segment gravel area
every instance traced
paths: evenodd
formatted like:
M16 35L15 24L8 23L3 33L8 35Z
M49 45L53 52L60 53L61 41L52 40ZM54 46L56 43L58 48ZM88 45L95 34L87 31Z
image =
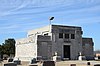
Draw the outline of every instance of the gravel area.
M71 66L71 64L76 64L76 66L94 66L96 64L100 64L100 61L58 61L60 62L56 62L55 65L56 66ZM29 62L21 62L21 65L16 65L19 66L29 66L30 65ZM0 62L0 66L5 66L3 65L9 62L5 61L2 61L4 62ZM42 63L38 62L37 64L38 66L42 66ZM90 62L90 65L87 65L88 62Z

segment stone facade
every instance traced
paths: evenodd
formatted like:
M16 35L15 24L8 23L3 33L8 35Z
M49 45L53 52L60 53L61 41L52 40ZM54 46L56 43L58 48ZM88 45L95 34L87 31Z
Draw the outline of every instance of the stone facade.
M83 52L82 52L84 56L88 59L93 59L94 55L94 51L93 53L94 50L94 46L93 48L94 45L93 40L92 38L82 38L82 44Z
M15 59L22 59L24 61L31 60L33 57L36 58L37 46L34 41L33 41L28 38L32 38L30 37L22 39L19 40L16 40L16 46L15 44L16 48L16 54Z
M84 55L89 56L93 56L93 46L92 44L93 42L91 39L91 41L86 39L82 39L82 32L83 34L81 27L74 26L70 26L56 25L51 25L41 28L29 31L27 37L27 38L16 40L16 52L15 56L16 54L15 58L18 58L23 61L28 61L32 59L33 58L40 58L40 57L45 60L49 59L53 59L52 58L55 52L56 52L58 57L59 56L62 58L73 59L77 59L78 57L79 52L82 52ZM87 45L85 46L82 44L89 44L92 46L88 46L87 48ZM85 49L88 48L88 47L92 48L90 49L86 52ZM92 42L92 43L86 43L89 41L90 42ZM87 53L89 52L90 54ZM86 40L87 42L85 42Z

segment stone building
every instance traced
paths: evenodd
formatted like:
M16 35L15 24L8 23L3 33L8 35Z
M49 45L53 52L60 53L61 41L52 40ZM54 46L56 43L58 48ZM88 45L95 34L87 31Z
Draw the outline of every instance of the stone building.
M58 56L62 58L65 58L73 60L73 59L77 59L79 54L79 52L83 52L82 53L84 56L93 57L93 42L92 38L82 38L82 34L83 32L81 27L73 26L56 25L55 25L51 25L41 28L29 31L28 30L27 38L23 38L23 39L16 40L16 51L15 58L18 58L23 61L28 61L32 59L33 58L38 58L36 59L41 58L47 60L47 59L51 59L56 51L57 55ZM87 50L88 48L88 52Z
M94 46L93 48L94 44L92 38L82 38L82 45L83 51L82 52L84 56L88 59L93 59L94 55L94 51L93 53L94 49Z

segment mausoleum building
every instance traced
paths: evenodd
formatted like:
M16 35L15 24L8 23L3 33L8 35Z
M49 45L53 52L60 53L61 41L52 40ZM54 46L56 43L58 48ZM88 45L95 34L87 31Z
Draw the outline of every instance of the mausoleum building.
M56 25L50 25L48 26L37 29L29 31L28 32L27 37L25 38L16 40L16 51L15 58L18 58L23 61L29 61L34 58L38 59L37 60L41 58L41 59L45 60L49 60L52 59L53 56L56 51L57 55L58 56L62 59L69 59L73 60L78 58L80 52L83 54L81 55L91 58L93 58L93 42L92 38L82 38L82 36L83 32L81 27L73 26Z

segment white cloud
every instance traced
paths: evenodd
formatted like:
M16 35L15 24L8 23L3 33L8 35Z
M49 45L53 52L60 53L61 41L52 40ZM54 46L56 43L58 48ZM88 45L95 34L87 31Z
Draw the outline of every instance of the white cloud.
M100 17L89 17L87 18L81 18L73 20L71 20L73 21L68 23L73 24L79 25L86 24L96 23L100 23Z
M82 1L78 0L23 0L11 1L11 0L5 4L0 3L0 4L4 5L8 5L8 7L4 7L0 8L7 11L2 12L0 10L0 16L2 17L0 20L1 21L2 21L1 19L2 19L6 20L4 21L6 25L5 26L0 25L1 26L3 26L0 29L1 30L3 31L3 29L11 30L11 28L13 33L13 29L18 30L18 29L21 30L25 30L30 29L35 26L32 25L41 25L42 23L45 24L45 23L48 24L46 20L47 20L46 17L53 15L54 17L58 17L55 20L55 24L58 21L60 24L63 20L63 23L72 23L72 25L74 21L75 24L81 24L89 22L87 23L93 23L98 22L100 21L99 19L100 17L96 17L96 14L97 16L99 12L100 14L100 6L99 4L100 2L96 0L97 1L93 0L80 0ZM34 21L32 23L32 17ZM29 10L26 8L30 8ZM9 25L7 24L12 23ZM41 8L37 8L37 7L39 7ZM2 16L7 16L5 17ZM95 19L93 20L90 19ZM35 10L35 6L36 8ZM12 3L13 2L15 3ZM11 4L8 4L9 3ZM34 22L35 21L37 22Z

